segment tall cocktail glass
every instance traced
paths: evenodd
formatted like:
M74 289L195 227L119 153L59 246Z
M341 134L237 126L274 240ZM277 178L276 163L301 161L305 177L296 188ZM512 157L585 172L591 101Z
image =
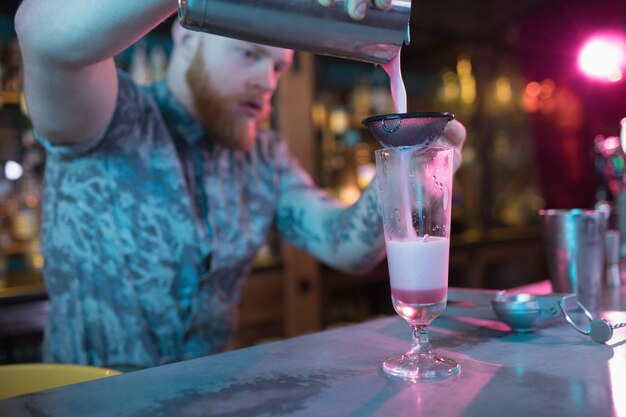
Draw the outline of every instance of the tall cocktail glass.
M401 147L381 149L375 153L388 262L393 308L411 326L413 338L410 349L401 356L389 359L383 363L383 370L389 375L413 382L424 379L435 379L457 374L460 370L460 365L452 359L434 354L428 339L429 324L446 308L450 241L451 200L453 165L453 150L449 147L434 145L423 148L413 147Z

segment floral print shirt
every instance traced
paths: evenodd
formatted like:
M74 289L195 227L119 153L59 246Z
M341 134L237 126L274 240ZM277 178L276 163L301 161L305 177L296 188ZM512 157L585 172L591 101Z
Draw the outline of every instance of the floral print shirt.
M228 347L236 326L236 309L243 283L251 268L251 262L277 216L279 196L294 187L314 188L310 178L289 153L285 143L273 130L261 131L253 148L243 153L224 149L205 136L200 125L173 97L164 80L149 86L138 86L125 74L119 71L119 92L114 115L105 131L88 142L70 146L53 145L40 135L39 139L47 149L41 242L45 262L44 276L50 300L50 308L44 343L44 360L129 369L148 367L196 357L222 351Z

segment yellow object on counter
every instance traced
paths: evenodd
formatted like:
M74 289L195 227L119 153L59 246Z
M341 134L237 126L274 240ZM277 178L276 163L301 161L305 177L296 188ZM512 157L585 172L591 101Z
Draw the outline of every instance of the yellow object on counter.
M22 364L4 365L0 366L0 399L8 398L77 383L120 374L121 372L111 369L80 365L41 363L34 363L30 364Z

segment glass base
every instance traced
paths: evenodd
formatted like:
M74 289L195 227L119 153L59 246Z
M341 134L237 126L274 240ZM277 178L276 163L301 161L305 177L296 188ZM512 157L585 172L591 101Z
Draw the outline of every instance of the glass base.
M421 380L428 380L441 379L449 377L459 373L461 368L460 364L452 359L434 354L409 354L408 353L399 357L386 360L383 364L382 368L384 372L390 376L404 380L414 382Z

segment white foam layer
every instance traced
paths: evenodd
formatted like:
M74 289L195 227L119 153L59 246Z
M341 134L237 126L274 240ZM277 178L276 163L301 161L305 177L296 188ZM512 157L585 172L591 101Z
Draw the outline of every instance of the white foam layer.
M387 241L386 245L391 287L396 289L411 290L426 290L447 287L449 258L449 239L438 237L431 237L426 241Z

